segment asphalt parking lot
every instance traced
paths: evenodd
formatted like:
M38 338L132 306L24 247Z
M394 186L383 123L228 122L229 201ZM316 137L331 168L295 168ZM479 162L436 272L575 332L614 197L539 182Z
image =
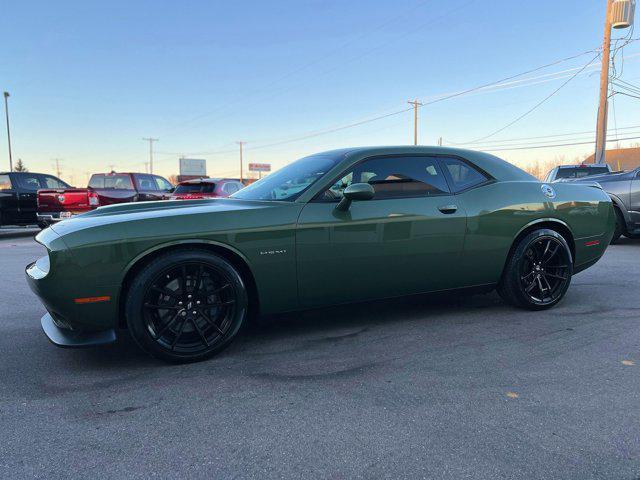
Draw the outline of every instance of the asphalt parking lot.
M9 478L393 478L478 479L511 478L640 479L640 241L625 240L609 249L600 264L576 276L567 296L557 308L542 313L524 312L505 306L496 295L420 297L332 308L269 319L250 327L239 341L217 358L203 363L175 366L152 360L141 353L125 335L113 346L87 350L64 350L53 347L40 331L39 320L44 310L23 279L23 267L44 252L31 238L0 240L0 353L0 478Z

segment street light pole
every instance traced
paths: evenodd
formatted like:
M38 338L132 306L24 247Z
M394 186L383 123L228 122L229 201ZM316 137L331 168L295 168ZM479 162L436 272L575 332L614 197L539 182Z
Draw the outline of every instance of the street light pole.
M8 110L8 97L10 96L9 92L5 91L4 94L5 111L6 119L7 137L8 141L9 161L10 168L9 171L13 171L11 142L10 133L9 113Z
M241 141L237 141L239 142L235 142L239 145L239 150L240 170L240 182L243 183L243 145L247 142Z
M608 106L608 86L609 76L610 54L612 16L612 10L613 0L607 0L606 14L604 30L604 38L602 52L602 61L600 81L600 88L599 103L596 132L596 145L594 163L605 163L606 138Z

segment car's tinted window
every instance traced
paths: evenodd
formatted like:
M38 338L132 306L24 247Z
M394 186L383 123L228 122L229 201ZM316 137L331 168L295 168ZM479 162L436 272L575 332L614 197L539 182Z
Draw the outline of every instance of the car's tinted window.
M213 193L215 188L215 183L192 183L190 184L179 184L176 188L174 192L176 194L205 193Z
M608 173L609 169L606 167L573 167L569 168L559 168L555 179L566 178L582 178L588 176Z
M37 190L41 188L40 182L37 174L21 174L17 175L18 183L20 187L26 190Z
M89 182L88 187L93 188L104 188L104 175L92 175Z
M158 187L153 176L144 174L135 175L138 190L145 191L153 191L158 190ZM121 186L116 188L122 188Z
M354 183L368 183L373 186L376 200L394 198L428 196L448 194L449 190L446 181L436 158L432 157L410 156L404 157L395 156L391 157L376 157L360 163L328 189L321 197L322 200L335 200L340 199L345 188Z
M164 191L172 189L173 187L167 180L162 177L158 176L154 176L155 181L158 189L160 190L164 190Z
M118 175L106 175L104 178L104 188L111 189L119 189L134 190L134 187L130 177L128 174L122 174Z
M45 188L56 189L65 188L69 188L69 185L57 178L52 176L47 175L43 175L42 177Z
M489 178L469 164L459 159L455 158L444 157L440 160L447 170L451 179L454 192L458 192L486 182Z
M0 175L0 190L8 190L12 188L11 180L10 179L9 175Z

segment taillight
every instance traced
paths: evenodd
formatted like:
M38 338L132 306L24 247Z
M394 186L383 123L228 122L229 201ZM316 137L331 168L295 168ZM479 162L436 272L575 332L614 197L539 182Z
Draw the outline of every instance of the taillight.
M92 206L98 206L99 204L99 198L97 193L95 192L89 192L88 195L89 205Z

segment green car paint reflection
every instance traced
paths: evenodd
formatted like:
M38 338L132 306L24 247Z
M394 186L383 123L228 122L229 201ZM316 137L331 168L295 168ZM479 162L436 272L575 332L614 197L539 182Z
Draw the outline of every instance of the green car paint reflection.
M144 349L157 356L177 360L206 358L228 344L233 332L218 333L215 317L222 303L213 285L205 293L197 271L198 258L181 260L191 266L181 279L169 284L167 294L157 298L165 308L152 314L134 309L127 315L139 280L155 259L162 258L168 281L173 279L171 253L189 250L219 257L238 273L234 289L246 290L247 308L239 308L239 296L225 301L235 303L234 313L223 313L241 325L248 312L266 314L370 299L469 287L502 287L505 298L515 293L505 283L505 271L520 242L533 232L542 232L529 250L524 246L522 255L539 255L545 263L550 252L559 250L548 277L533 271L534 284L522 287L539 291L528 306L524 296L512 302L528 308L545 308L558 302L568 285L557 286L557 299L550 292L557 277L569 277L598 261L612 237L615 219L610 199L597 185L562 183L549 188L511 164L484 153L440 147L373 147L337 150L307 157L266 177L226 199L122 204L103 208L64 221L40 233L36 239L48 249L49 264L35 263L27 266L27 280L49 312L42 321L48 337L61 346L82 346L114 340L113 330L140 321L153 337L164 327L171 335L158 352L144 339L136 338ZM181 299L187 302L189 292L214 306L206 312L186 311L184 321L165 326L172 319L183 314ZM191 336L191 345L201 340L203 352L175 354L169 344L177 351L184 340L177 335ZM215 272L203 276L212 283L220 267L222 277L234 274L205 259L201 261ZM539 268L534 260L524 258L517 268ZM211 328L220 338L203 338ZM108 337L94 336L109 331ZM570 263L566 271L559 266Z

